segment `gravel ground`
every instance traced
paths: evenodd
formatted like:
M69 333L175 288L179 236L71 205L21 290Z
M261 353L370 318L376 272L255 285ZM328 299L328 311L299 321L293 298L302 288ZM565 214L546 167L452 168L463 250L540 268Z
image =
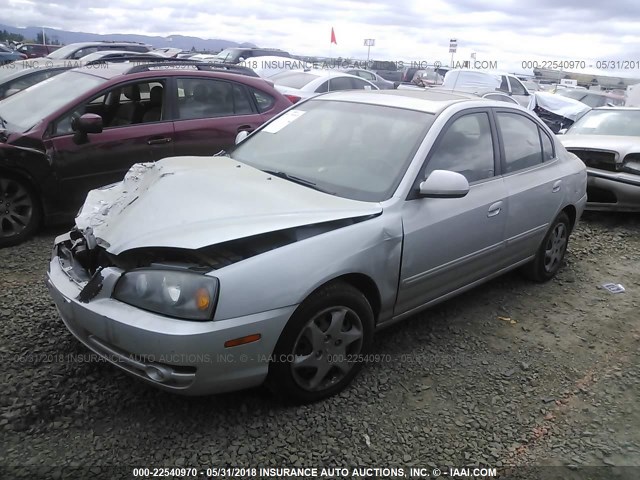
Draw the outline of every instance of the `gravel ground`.
M184 398L154 390L104 362L90 361L89 352L70 335L59 319L42 281L55 232L48 232L23 245L0 251L0 300L1 342L0 457L7 478L27 473L32 478L65 478L65 467L83 467L83 478L133 478L130 469L117 470L109 466L260 467L308 466L439 467L470 465L507 466L556 465L546 471L548 478L586 478L597 470L582 470L583 466L608 465L607 478L640 478L640 471L620 467L640 464L640 216L591 214L584 218L571 239L566 264L555 280L543 285L529 283L514 272L379 333L374 350L381 361L368 364L351 388L334 398L311 406L293 407L282 405L263 388L215 397ZM605 282L623 283L626 293L614 294L598 287ZM512 474L532 478L523 468Z

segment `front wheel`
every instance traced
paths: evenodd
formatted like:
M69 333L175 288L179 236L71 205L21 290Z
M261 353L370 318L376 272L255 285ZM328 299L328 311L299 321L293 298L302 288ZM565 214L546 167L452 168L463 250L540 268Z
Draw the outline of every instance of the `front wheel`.
M25 181L18 177L10 174L0 172L0 247L15 245L30 237L38 228L41 217L41 212L39 200L33 190Z
M300 305L285 328L275 348L269 371L268 385L278 395L287 400L297 403L307 403L314 402L338 393L346 387L362 368L364 355L369 351L372 341L374 325L374 317L371 306L362 292L344 282L338 281L327 285L314 293Z
M567 248L570 230L570 221L566 213L561 212L556 218L551 226L538 250L534 259L522 268L523 274L530 279L539 282L544 282L549 280L555 276L563 261Z

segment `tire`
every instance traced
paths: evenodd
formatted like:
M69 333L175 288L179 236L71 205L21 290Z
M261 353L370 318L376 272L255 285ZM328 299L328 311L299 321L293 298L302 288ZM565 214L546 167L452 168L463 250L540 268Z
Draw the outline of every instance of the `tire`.
M372 309L364 294L346 282L336 281L321 288L309 296L295 311L282 333L275 348L270 365L267 384L271 390L285 401L298 404L315 402L336 394L344 389L352 380L363 366L363 356L369 352L372 342L374 327L374 317Z
M571 227L569 218L565 212L561 212L554 221L551 227L545 236L533 260L522 268L522 273L528 278L536 282L546 282L554 277L562 265L567 248Z
M34 234L40 226L42 212L39 200L32 187L20 177L7 173L0 172L0 248L19 244Z

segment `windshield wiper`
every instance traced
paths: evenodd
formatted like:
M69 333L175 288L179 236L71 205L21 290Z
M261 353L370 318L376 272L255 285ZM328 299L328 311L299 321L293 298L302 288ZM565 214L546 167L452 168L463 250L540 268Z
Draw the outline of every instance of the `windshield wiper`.
M221 156L229 156L229 154L224 150L222 150L217 153L213 155L214 157Z
M293 182L328 194L335 195L335 192L331 192L317 186L314 182L295 176L286 173L281 171L263 170L262 171L270 175L271 175Z

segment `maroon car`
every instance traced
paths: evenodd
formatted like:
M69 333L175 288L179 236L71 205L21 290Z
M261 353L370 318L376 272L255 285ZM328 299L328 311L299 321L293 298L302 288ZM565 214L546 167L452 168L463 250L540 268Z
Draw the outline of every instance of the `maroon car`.
M109 64L105 63L67 71L8 98L0 102L0 247L19 243L37 230L42 221L47 224L66 222L73 218L89 190L122 180L126 172L134 163L155 161L168 156L193 155L211 156L232 145L238 132L252 130L292 104L264 80L227 71L222 67L203 64Z
M33 44L27 43L19 46L17 49L18 52L24 54L28 58L35 58L44 57L48 55L61 47L58 45L53 45Z

